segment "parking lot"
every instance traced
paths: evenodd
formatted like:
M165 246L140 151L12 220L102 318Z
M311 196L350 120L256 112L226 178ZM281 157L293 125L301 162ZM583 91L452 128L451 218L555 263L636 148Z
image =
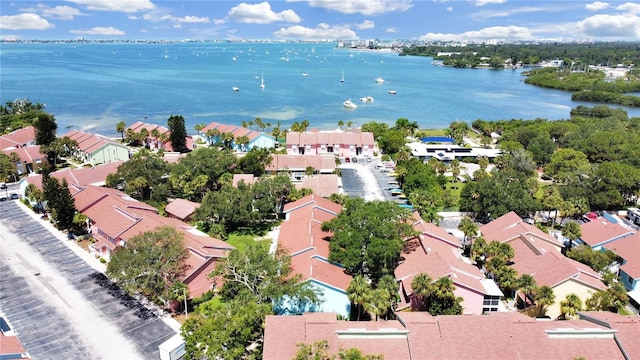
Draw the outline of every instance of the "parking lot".
M376 164L380 163L379 158L374 158L371 162L367 162L362 159L355 163L351 161L348 163L343 160L340 166L342 173L341 179L344 193L351 197L359 197L369 201L374 200L383 200L401 202L397 197L391 195L388 189L392 186L388 183L396 178L376 169Z
M41 224L23 211L16 201L2 201L0 205L0 238L2 242L2 256L0 264L0 309L18 333L18 337L27 351L35 359L159 359L158 345L177 333L158 317L154 310L149 309L114 285L102 274L90 266Z

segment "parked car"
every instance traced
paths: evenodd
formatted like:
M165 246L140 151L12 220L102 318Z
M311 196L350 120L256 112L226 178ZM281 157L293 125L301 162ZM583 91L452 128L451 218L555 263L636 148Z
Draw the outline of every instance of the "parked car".
M372 161L371 157L366 157L366 162L371 162Z
M358 161L357 157L352 157L351 161L354 163L357 163Z
M12 200L16 200L19 199L19 195L16 193L11 193L10 195L10 199Z
M349 163L350 162L350 158L346 157L345 160L345 162Z
M7 187L6 183L2 182L0 182L0 189L7 189Z

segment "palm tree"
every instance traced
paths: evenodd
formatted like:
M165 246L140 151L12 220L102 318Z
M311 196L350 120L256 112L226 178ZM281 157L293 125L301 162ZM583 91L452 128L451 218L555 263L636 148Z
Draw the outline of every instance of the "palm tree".
M388 298L388 294L386 290L379 288L371 291L371 297L369 302L365 304L365 308L369 313L373 313L376 317L376 321L390 310L390 299Z
M247 121L242 121L241 125L243 128L247 128L248 126L248 125Z
M473 240L474 237L477 236L478 228L472 219L466 217L461 220L459 224L458 229L464 233L464 253L469 255Z
M536 292L534 297L536 304L538 308L538 317L541 317L545 315L547 310L548 306L552 305L555 301L555 294L553 293L553 289L548 286L543 286L538 288Z
M421 273L414 277L411 283L411 287L413 290L413 295L417 297L422 303L422 306L425 310L427 305L427 300L431 294L432 290L432 280L426 273Z
M389 320L392 315L399 300L399 293L398 295L399 287L397 280L391 275L383 275L378 281L377 285L377 289L382 289L385 294L385 298L388 299L388 303L389 307L385 315L385 319Z
M342 130L345 124L343 120L339 120L338 123L339 128Z
M201 130L205 128L207 126L204 124L196 124L194 127L194 128L196 131L198 136L202 135L201 134Z
M300 125L301 125L301 132L305 132L310 124L310 122L306 119L302 121Z
M117 123L116 128L116 132L120 133L122 138L122 141L124 141L124 133L126 129L126 123L123 121L121 121Z
M454 178L454 182L457 182L457 178L461 171L460 165L460 161L457 159L453 159L451 162L451 168L452 174Z
M238 148L237 150L243 151L247 151L246 150L245 144L246 146L249 142L250 141L248 137L246 136L238 136L240 137L236 138L235 142Z
M563 319L572 319L576 316L577 312L582 310L582 302L579 296L573 293L569 293L565 298L560 304L561 316Z
M479 268L482 268L486 259L486 250L488 245L486 241L483 237L478 237L471 246L470 253L470 257L472 261L474 261Z
M352 128L353 123L352 121L348 121L347 124L347 128L350 129Z
M578 223L572 221L567 223L563 226L562 233L562 235L566 237L568 240L567 252L571 250L574 241L581 237L581 228Z
M249 121L248 124L249 129L251 130L252 126L254 125L254 121Z
M207 131L205 135L207 136L209 144L213 144L214 139L215 139L217 143L217 138L220 134L220 130L218 129L211 129Z
M307 166L305 169L305 175L307 175L307 177L311 177L314 174L315 170L313 167L314 166Z
M531 298L531 294L532 294L536 291L537 287L536 281L531 275L527 274L523 274L517 281L517 289L522 292L525 298L525 307L526 305L526 298Z
M369 303L371 298L371 287L366 278L361 275L356 275L353 279L347 289L348 299L355 305L356 313L356 320L359 321L365 305Z

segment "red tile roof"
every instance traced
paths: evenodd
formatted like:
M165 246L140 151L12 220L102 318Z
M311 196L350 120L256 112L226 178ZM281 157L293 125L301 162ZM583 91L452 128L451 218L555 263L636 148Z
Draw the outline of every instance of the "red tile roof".
M580 318L612 329L617 330L616 338L619 340L620 346L624 351L629 359L640 359L640 328L640 316L626 316L604 311L599 312L593 311L581 311L579 314Z
M640 278L640 233L633 234L635 235L625 237L609 244L605 245L606 248L614 252L623 259L625 260L624 264L620 268L630 276L636 279Z
M265 168L266 171L271 172L287 170L294 171L305 171L307 167L312 167L317 171L325 173L330 173L334 171L336 167L334 155L294 155L274 154L272 156L272 160Z
M187 200L183 199L174 199L168 203L165 207L165 211L179 219L183 220L194 214L196 210L201 204Z
M16 153L19 157L21 162L25 164L32 164L38 160L40 160L46 156L40 153L40 145L31 145L33 146L14 148L7 148L1 151L6 155L9 156L13 153Z
M251 141L261 135L270 136L258 131L249 130L249 129L238 126L218 123L214 121L201 130L201 134L205 134L210 130L216 129L220 131L220 133L232 133L235 139L241 136L247 136L250 141Z
M7 336L2 332L0 332L0 356L4 355L21 354L26 353L24 348L17 337L18 336Z
M125 146L107 137L101 135L88 133L73 129L59 137L68 137L78 143L78 150L79 150L87 154L90 154L100 149L106 145L112 145L116 146L125 147Z
M512 266L519 274L528 274L534 277L538 286L548 286L552 288L564 282L572 279L594 289L605 290L606 286L602 283L600 275L587 266L576 261L568 258L559 253L554 251L550 251L540 255L533 255L522 257L517 257Z
M487 242L496 241L503 242L507 242L523 236L533 242L540 240L554 246L559 247L563 246L561 241L546 233L539 229L534 225L529 224L525 222L514 212L510 212L491 222L480 227L480 232ZM545 246L542 244L535 246L539 248ZM549 245L546 249L549 250Z
M634 231L625 228L619 224L610 222L601 217L591 221L587 222L581 225L581 235L580 239L590 246L593 247L634 234Z
M263 359L290 359L296 356L298 343L311 344L315 341L326 340L329 345L329 354L335 354L340 349L357 347L365 354L381 354L387 359L418 359L423 360L436 359L440 360L455 359L536 359L573 359L579 357L591 359L625 359L617 345L614 333L608 327L582 320L568 321L537 321L519 313L493 313L487 316L443 316L433 317L427 313L398 312L398 321L361 322L336 320L333 313L317 314L305 314L301 316L266 316ZM631 330L626 329L623 337L631 339L631 345L637 349L638 327L627 320ZM631 358L637 358L631 347ZM622 327L622 322L613 326Z
M352 131L326 131L306 132L302 133L296 132L288 132L286 138L286 144L289 145L344 145L368 145L373 146L375 143L373 134L369 132L362 132L358 130L354 130Z
M206 277L208 273L205 269L211 266L212 259L225 257L234 247L221 240L210 237L178 219L163 217L156 213L156 209L151 206L131 198L118 190L88 186L74 196L76 208L92 221L92 227L97 228L103 234L112 239L111 244L126 241L139 234L164 226L171 226L184 235L184 246L190 252L186 263L191 266L185 278L190 291L191 296L196 297L202 295L203 284L208 283L204 288L210 289L212 281Z
M235 174L233 175L232 186L237 187L241 180L242 181L247 185L251 185L254 184L257 180L259 178L257 178L252 174Z
M289 213L299 208L309 206L321 209L330 213L337 215L341 210L341 206L322 197L314 194L311 194L291 203L285 204L283 213Z
M23 128L15 130L13 132L0 136L0 150L19 147L28 146L33 143L35 143L35 130L33 126L28 126Z
M105 183L107 175L117 172L117 168L124 162L121 161L114 161L116 162L107 163L88 168L69 168L54 172L51 175L59 180L66 179L67 183L74 186L74 188L88 186L88 185L103 186ZM33 175L25 178L28 183L36 186L42 190L42 175ZM74 191L72 188L72 194Z
M307 177L308 176L303 177L301 182L294 182L294 186L298 189L306 188L311 189L313 193L322 197L327 198L334 194L339 192L339 179L338 175L334 174L323 174L315 176Z

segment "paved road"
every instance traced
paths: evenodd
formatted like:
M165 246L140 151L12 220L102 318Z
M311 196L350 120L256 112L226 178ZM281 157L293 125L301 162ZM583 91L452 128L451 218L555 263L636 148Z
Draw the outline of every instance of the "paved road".
M34 359L159 359L158 345L174 335L175 331L139 302L114 285L100 272L91 267L59 239L28 214L14 201L0 202L0 237L2 246L0 268L0 309L16 330L23 345Z

